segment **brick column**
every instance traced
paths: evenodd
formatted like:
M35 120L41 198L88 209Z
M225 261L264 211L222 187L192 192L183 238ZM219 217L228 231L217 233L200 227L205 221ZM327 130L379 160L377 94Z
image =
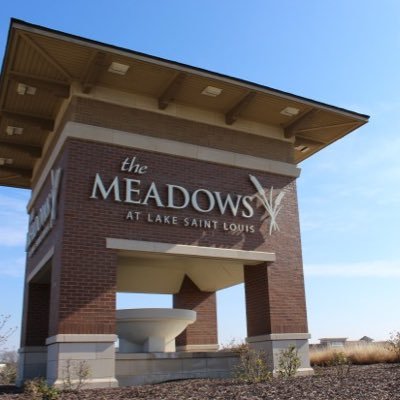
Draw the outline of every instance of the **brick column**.
M50 284L28 283L28 298L24 331L22 341L23 346L45 346L45 341L48 336L49 324L50 287Z
M266 263L261 265L244 267L245 290L248 342L253 349L266 351L267 360L271 370L275 370L278 364L281 351L292 345L296 346L301 362L299 374L309 374L314 373L309 364L308 345L309 336L307 324L303 278L301 264L292 266L289 260L280 260L280 262Z
M173 308L188 309L196 311L197 315L196 322L188 326L185 331L176 338L176 345L177 351L213 351L218 349L217 323L216 302L216 292L205 292L200 290L192 281L188 276L184 277L179 293L173 295Z
M116 275L117 256L114 252L105 248L104 240L95 238L83 230L78 229L79 219L70 218L65 224L63 242L56 248L53 260L53 267L51 293L49 334L46 341L47 347L47 380L49 384L62 387L66 376L66 366L68 362L74 370L84 361L89 368L90 377L85 385L89 388L97 388L117 386L117 382L115 378L115 351L114 344L116 340L115 317ZM75 373L71 373L73 380L78 378Z
M39 376L46 377L47 350L46 345L46 338L48 337L49 323L50 291L50 284L26 283L24 303L22 331L21 334L21 346L19 350L19 360L17 384L22 385L23 381L27 379L31 379Z

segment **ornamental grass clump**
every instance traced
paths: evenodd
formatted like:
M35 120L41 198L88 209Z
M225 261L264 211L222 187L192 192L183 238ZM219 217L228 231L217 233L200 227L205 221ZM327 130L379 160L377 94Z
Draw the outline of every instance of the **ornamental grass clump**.
M380 363L395 363L400 361L398 355L385 344L373 343L374 344L351 345L343 347L340 351L355 365L364 365ZM310 361L312 366L330 366L338 350L333 348L325 348L321 349L312 349L310 352Z

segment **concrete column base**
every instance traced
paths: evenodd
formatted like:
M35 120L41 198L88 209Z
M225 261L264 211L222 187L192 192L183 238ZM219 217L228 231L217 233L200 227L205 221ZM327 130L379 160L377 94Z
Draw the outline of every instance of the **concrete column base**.
M23 386L24 381L38 377L46 377L47 363L47 346L27 346L19 349L19 358L18 365L17 378L16 382L17 386Z
M89 368L89 375L84 382L83 388L98 388L117 387L118 383L115 377L115 350L114 343L117 339L116 335L90 334L60 334L49 338L45 341L48 347L47 356L47 382L51 385L62 388L69 378L74 386L79 382L79 374L76 369L84 363Z
M307 333L286 333L284 334L271 334L251 337L245 338L250 347L255 350L261 350L265 352L267 356L267 363L273 373L276 374L278 368L280 356L282 351L285 350L292 345L296 347L301 364L296 375L312 375L314 372L310 365L309 356L309 346L308 339L312 336Z

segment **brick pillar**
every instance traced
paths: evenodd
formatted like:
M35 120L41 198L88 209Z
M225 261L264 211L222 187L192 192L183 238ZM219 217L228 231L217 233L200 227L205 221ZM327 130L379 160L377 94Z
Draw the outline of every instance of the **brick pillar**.
M46 340L48 336L49 324L50 292L50 284L26 283L24 303L23 319L21 337L21 347L19 350L19 363L17 384L21 386L24 380L40 376L45 378L46 374L47 353L46 344Z
M50 284L28 283L28 297L26 317L26 323L22 342L24 346L45 346L45 341L48 336L49 322L50 289Z
M278 364L281 351L292 345L296 346L301 362L299 374L309 374L314 373L309 364L308 347L308 341L309 337L307 325L304 286L303 282L302 265L292 265L290 258L278 262L261 264L256 266L244 266L244 273L248 342L252 348L265 351L267 355L267 359L271 370L275 370Z
M218 349L217 322L216 303L216 292L205 292L200 290L192 281L188 276L184 277L179 293L173 295L173 307L176 308L194 310L197 314L197 318L195 322L187 327L185 331L176 338L176 345L177 351L212 351Z
M65 376L66 361L69 361L74 368L78 367L84 359L90 371L90 377L85 386L91 388L113 387L118 385L115 376L115 351L114 344L116 340L115 315L116 280L116 269L117 257L115 253L105 248L103 240L91 240L89 235L85 238L85 232L72 229L64 233L64 242L56 252L53 260L55 268L52 278L51 305L49 335L46 342L48 348L47 371L47 380L49 384L62 387Z

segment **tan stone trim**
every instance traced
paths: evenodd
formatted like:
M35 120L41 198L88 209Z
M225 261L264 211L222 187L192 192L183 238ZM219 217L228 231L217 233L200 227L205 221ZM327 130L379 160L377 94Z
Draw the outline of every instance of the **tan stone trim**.
M310 367L311 368L304 367L306 368L299 368L296 372L296 376L310 376L315 374L314 369ZM279 376L279 372L278 374L275 370L274 372L274 376Z
M211 258L235 260L236 261L242 261L248 265L251 264L259 264L265 262L272 262L276 260L275 253L262 252L258 251L248 251L231 249L208 247L185 245L174 244L154 242L111 238L106 238L106 247L111 249L140 252L153 253L159 253L173 255Z
M115 360L151 360L158 359L162 360L167 359L185 359L214 358L222 358L235 357L235 352L216 352L214 348L213 350L209 351L182 351L159 353L119 353L117 350L115 353ZM184 346L177 346L182 348L186 346ZM209 346L208 344L203 346Z
M218 344L205 344L203 345L189 345L177 346L176 349L177 352L181 351L188 352L209 352L216 351L220 348Z
M299 340L310 339L311 335L308 333L285 333L283 334L271 334L255 336L246 338L246 342L251 343L262 342L267 341L288 340Z
M115 378L110 377L106 378L93 378L89 377L85 383L85 389L88 388L92 389L111 388L118 387L118 380ZM61 389L65 387L65 379L58 379L52 383L52 386L56 387ZM77 379L71 379L71 384L76 385L81 382Z
M28 276L27 278L27 282L31 281L33 278L42 268L51 258L54 254L54 247L51 247L49 250L42 258L37 264Z
M198 160L243 168L263 171L286 176L297 177L300 175L300 169L295 165L283 162L265 159L217 149L211 149L206 147L165 139L152 137L88 125L69 121L65 126L53 150L33 191L29 202L27 208L29 212L45 181L59 153L67 138L75 138L117 145L167 154L186 157Z
M117 339L117 335L111 334L59 334L46 338L46 345L50 345L56 343L98 343L115 342Z

